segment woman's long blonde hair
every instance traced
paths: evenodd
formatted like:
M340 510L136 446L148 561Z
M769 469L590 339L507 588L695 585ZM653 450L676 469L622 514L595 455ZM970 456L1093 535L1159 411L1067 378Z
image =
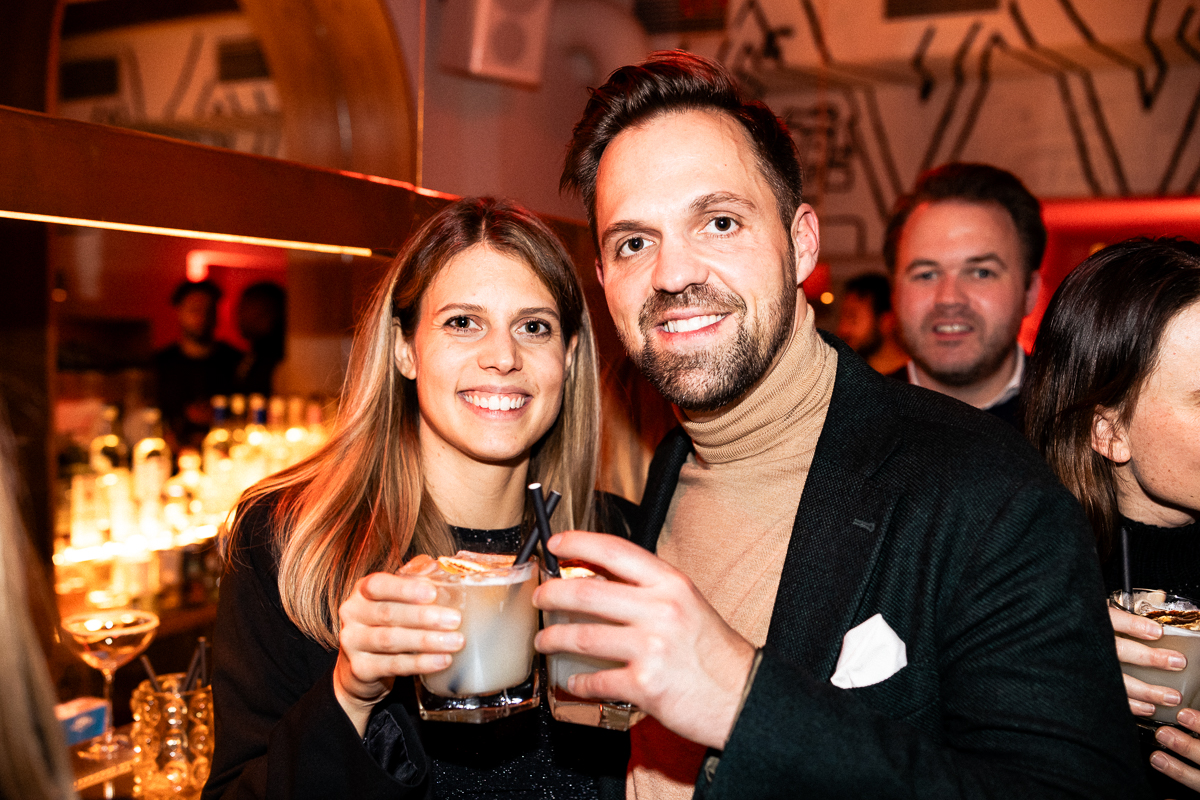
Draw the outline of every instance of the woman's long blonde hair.
M565 378L562 408L556 422L534 447L527 477L563 494L554 522L555 530L592 527L599 423L599 393L595 346L583 292L571 261L558 238L527 210L509 202L488 198L467 198L452 204L427 221L407 242L376 291L356 331L335 429L326 446L308 459L253 486L242 497L230 540L235 545L246 509L258 502L271 501L280 592L285 612L304 633L331 648L338 647L338 609L360 578L375 571L393 571L415 553L450 554L456 549L449 528L425 486L418 443L419 410L414 382L402 377L395 362L396 335L412 336L424 293L440 270L456 255L479 244L527 263L549 290L557 303L564 344L578 336L575 354ZM227 558L236 557L236 547L230 545Z
M72 770L61 726L54 712L55 698L43 647L31 615L33 601L44 600L52 607L53 601L39 596L39 589L48 589L35 572L42 566L32 552L19 513L16 495L15 450L5 416L0 408L0 622L4 624L3 646L0 650L0 673L5 677L0 683L0 797L62 799L74 797Z

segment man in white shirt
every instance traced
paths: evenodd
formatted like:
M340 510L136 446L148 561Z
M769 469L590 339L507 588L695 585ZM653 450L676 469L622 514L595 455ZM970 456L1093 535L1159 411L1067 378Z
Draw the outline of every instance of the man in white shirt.
M1025 354L1016 342L1023 320L1034 308L1041 285L1039 268L1047 237L1038 201L1013 174L984 164L950 163L921 174L914 191L897 202L885 235L884 258L893 279L893 304L899 325L900 340L912 359L892 376L949 395L1018 426L1017 411Z

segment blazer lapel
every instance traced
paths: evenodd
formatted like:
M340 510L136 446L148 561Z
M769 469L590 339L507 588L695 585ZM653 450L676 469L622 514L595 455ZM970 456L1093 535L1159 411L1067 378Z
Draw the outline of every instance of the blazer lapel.
M669 432L656 449L648 473L645 493L640 507L641 523L632 533L632 540L651 552L655 552L659 535L664 524L678 482L679 474L693 448L692 442L680 425Z
M838 350L838 366L832 398L795 519L766 644L824 681L833 672L845 633L852 625L887 529L895 499L872 482L872 477L900 440L894 417L886 412L888 400L881 386L886 379L875 373L844 344L830 337L828 342Z

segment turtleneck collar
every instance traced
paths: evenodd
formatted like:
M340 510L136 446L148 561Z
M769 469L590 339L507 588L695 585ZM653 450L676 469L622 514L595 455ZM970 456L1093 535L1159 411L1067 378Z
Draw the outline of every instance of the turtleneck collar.
M694 443L697 459L708 464L726 463L762 455L787 438L789 432L815 417L822 421L828 407L837 360L837 353L822 340L816 330L813 309L805 303L804 315L770 371L742 398L701 421L689 419L684 412L678 412L682 425Z

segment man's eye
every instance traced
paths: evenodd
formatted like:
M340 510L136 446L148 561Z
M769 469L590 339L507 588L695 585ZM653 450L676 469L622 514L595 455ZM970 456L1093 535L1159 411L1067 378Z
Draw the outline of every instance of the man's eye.
M709 224L713 229L720 233L726 233L731 231L737 226L737 222L729 216L720 216L713 218Z
M643 250L646 245L646 240L642 237L632 237L622 242L617 251L618 256L628 256L633 255Z

